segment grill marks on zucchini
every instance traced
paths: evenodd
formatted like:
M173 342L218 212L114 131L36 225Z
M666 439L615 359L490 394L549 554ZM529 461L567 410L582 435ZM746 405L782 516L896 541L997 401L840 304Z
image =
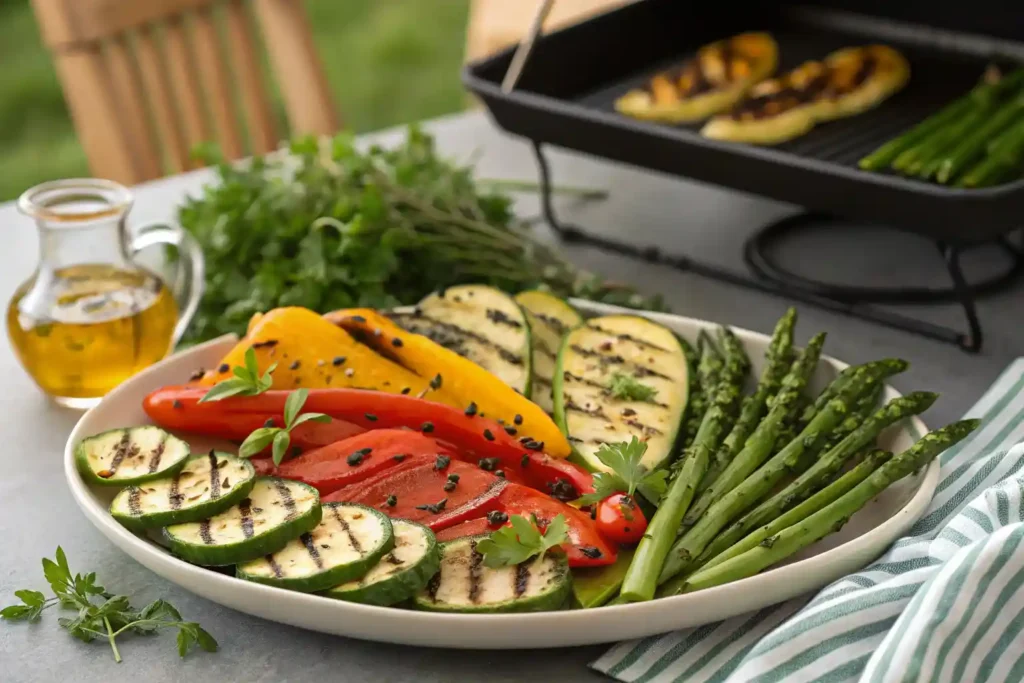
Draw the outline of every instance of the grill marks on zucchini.
M248 495L254 484L255 470L248 460L222 453L212 452L208 454L190 456L181 471L172 476L150 481L123 489L112 501L110 511L113 517L129 528L137 530L187 522L196 522L222 512L240 501Z
M396 313L391 318L399 325L411 332L425 336L482 367L522 394L529 396L531 389L532 355L530 326L525 314L516 302L505 293L490 287L472 285L454 287L431 295L422 300L411 313Z
M649 444L643 463L650 468L661 466L672 457L688 398L688 365L683 349L672 332L654 322L636 316L614 315L593 319L571 331L566 337L559 357L558 373L555 379L555 419L574 446L574 459L595 472L608 469L595 457L601 444L627 441L634 436ZM618 399L609 388L614 376L625 374L655 391L654 396L647 401Z
M254 534L254 527L251 506L251 502L249 498L245 498L238 504L240 516L240 524L243 534L246 539L252 538Z
M154 425L106 431L82 440L76 448L76 464L83 477L91 483L106 485L126 486L164 477L181 469L189 455L189 445Z
M557 355L565 335L582 322L582 318L568 303L546 292L536 291L526 291L517 295L514 300L524 309L530 327L533 356L533 383L529 398L550 414L554 411L552 392L553 379L557 362Z
M442 559L439 573L415 599L417 609L454 612L517 612L555 610L563 604L571 588L571 580L565 556L557 552L551 552L514 566L493 568L485 566L476 546L481 537L454 540L442 545Z
M363 576L394 547L393 527L389 519L381 513L365 506L345 503L331 503L323 506L320 522L317 526L268 556L241 564L237 568L237 575L241 578L306 592L325 590L341 582L353 580Z

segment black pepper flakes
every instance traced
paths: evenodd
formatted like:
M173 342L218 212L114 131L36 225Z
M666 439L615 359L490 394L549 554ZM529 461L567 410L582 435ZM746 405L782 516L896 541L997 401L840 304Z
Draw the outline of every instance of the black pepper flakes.
M580 546L579 548L582 553L587 557L591 559L597 559L602 558L603 554L600 549L592 546Z
M489 441L494 441L495 439L494 435L493 434L489 429L484 429L483 434L484 438Z
M441 374L436 374L434 378L430 381L429 385L431 389L436 391L440 389L442 385L442 378Z
M460 475L456 473L451 473L447 476L448 481L455 482L457 483L460 479Z
M505 474L504 470L499 469L494 472L495 476L502 478L505 478Z
M376 415L369 413L365 413L364 415L365 419L371 422L374 422L378 420L378 418Z
M475 402L471 402L467 407L464 412L465 415L469 417L475 416L477 413L477 405Z
M395 347L399 347L399 348L403 346L403 342L400 338L396 337L394 337L391 342L391 344Z
M346 461L349 466L355 467L361 465L364 459L364 455L362 451L356 451L347 456Z
M621 415L627 417L635 416L636 415L636 411L634 409L630 408L625 408L621 411Z
M218 368L218 372L221 373L225 373L229 371L230 367L227 363L222 363Z
M411 389L410 387L405 387L399 392L403 395L407 395L410 393Z
M408 458L408 454L397 454L393 456L393 460L396 462L401 462Z
M395 507L397 504L397 496L392 494L388 496L386 500L386 504L390 507Z
M278 344L278 340L269 339L271 340L267 340L253 343L252 346L253 349L264 348L264 347L268 348L276 346Z
M365 317L359 315L355 315L350 318L353 322L360 323L365 323L366 321Z
M501 463L500 458L494 457L489 458L483 458L478 461L478 466L483 470L492 472L496 470Z
M447 481L443 486L443 490L447 492L451 492L455 490L456 486L456 482Z
M183 405L180 400L175 399L172 403L172 408L175 409L180 409L184 406Z
M515 427L508 425L507 424L504 428L507 434L513 436L517 434L517 430Z
M332 365L336 367L341 365L346 362L346 356L337 356L332 359Z
M487 513L486 517L489 524L493 526L499 526L505 524L508 520L508 514L499 510L494 510Z
M270 428L274 427L275 423L274 417L273 419L272 417L267 419L264 423L264 427L266 428Z
M291 370L295 370L299 369L300 365L301 365L300 360L295 360L294 362L290 364L289 369Z
M519 414L515 414L513 421L515 425L522 425L523 421L523 417Z
M447 498L443 498L436 503L416 506L416 509L427 511L433 514L437 514L444 510L447 502Z
M189 381L196 381L202 378L205 374L205 369L199 368L193 372L190 376Z
M445 455L438 455L435 461L434 468L436 471L440 471L448 467L450 463L450 457Z
M525 469L529 465L530 459L530 454L523 454L520 461L521 467Z
M421 431L424 433L430 433L434 431L434 427L433 423L428 421L429 422L424 422L421 426Z

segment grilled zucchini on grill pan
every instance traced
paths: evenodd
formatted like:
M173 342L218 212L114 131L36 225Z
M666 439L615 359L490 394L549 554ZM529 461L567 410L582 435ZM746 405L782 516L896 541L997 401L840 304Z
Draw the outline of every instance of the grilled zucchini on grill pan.
M632 90L615 101L615 109L621 113L635 118L672 123L678 123L698 121L728 109L743 97L754 84L772 74L776 69L778 48L773 38L767 33L744 33L701 47L695 56L677 67L657 74L646 83L644 88Z
M832 53L823 62L809 61L776 79L767 80L755 86L746 99L740 102L727 113L714 117L703 127L702 134L709 138L766 145L777 144L797 137L811 130L817 123L854 115L875 107L904 86L909 77L909 65L899 52L882 44L867 47L849 48Z

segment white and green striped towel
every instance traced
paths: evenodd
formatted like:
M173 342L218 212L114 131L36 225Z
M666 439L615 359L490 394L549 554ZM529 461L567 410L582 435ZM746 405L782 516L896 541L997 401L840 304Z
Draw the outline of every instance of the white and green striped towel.
M715 624L619 644L591 665L597 670L628 683L822 681L833 682L946 681L1024 681L1024 442L1024 358L1013 363L967 415L984 421L973 435L941 456L941 481L925 515L875 563L822 589L816 596L804 597Z

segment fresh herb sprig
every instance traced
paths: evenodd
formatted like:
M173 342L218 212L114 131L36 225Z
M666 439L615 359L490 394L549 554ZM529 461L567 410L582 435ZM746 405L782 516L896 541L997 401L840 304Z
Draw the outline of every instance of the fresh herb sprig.
M184 621L177 609L164 600L158 599L140 610L133 609L127 596L111 594L98 584L96 574L72 574L63 549L58 546L54 560L47 558L42 559L43 573L54 595L48 597L42 592L31 590L21 590L14 592L22 603L8 606L0 610L0 620L38 622L43 611L56 605L68 610L77 610L77 617L60 617L57 622L74 637L85 642L101 639L109 643L116 663L122 661L116 639L125 634L152 635L163 629L177 629L177 648L180 656L184 657L196 646L211 653L218 649L217 641L197 623Z
M470 167L453 163L437 152L432 137L414 126L403 143L390 148L356 146L351 136L342 134L322 146L313 138L295 139L288 154L255 159L245 164L229 164L208 148L202 161L217 166L218 178L180 207L178 222L197 239L204 252L207 274L205 293L186 339L193 344L229 332L243 334L251 314L282 306L302 306L320 311L357 307L385 308L415 303L434 290L462 283L490 284L511 292L544 286L560 296L575 296L638 308L665 309L660 299L641 296L635 290L580 271L531 234L515 217L511 196L478 184Z
M621 442L601 445L595 456L613 472L598 472L593 475L593 493L583 495L574 502L580 505L591 505L613 494L621 492L633 497L637 489L642 487L645 495L660 496L667 488L667 480L668 472L664 470L649 471L641 462L648 445L634 436L630 442Z
M539 524L535 515L531 515L531 520L517 514L509 517L510 526L504 526L491 533L489 537L478 542L477 549L484 557L484 565L493 568L517 565L537 555L543 556L549 549L568 541L567 524L563 515L559 514L550 521L542 533L539 529Z
M254 430L241 445L239 451L239 456L245 458L251 457L264 450L267 446L272 444L272 457L275 465L280 465L286 454L291 442L291 431L299 425L309 421L324 423L331 421L331 417L322 413L299 413L308 396L308 389L301 388L291 392L286 399L284 409L284 427L264 427Z
M619 400L646 402L652 402L656 397L657 393L656 389L639 381L631 375L620 373L614 373L607 384L607 388L612 398Z
M260 376L254 348L250 347L244 353L244 366L236 366L232 368L233 377L217 383L200 399L199 403L221 400L233 396L255 396L270 389L273 381L271 376L278 364L272 363L264 373Z

